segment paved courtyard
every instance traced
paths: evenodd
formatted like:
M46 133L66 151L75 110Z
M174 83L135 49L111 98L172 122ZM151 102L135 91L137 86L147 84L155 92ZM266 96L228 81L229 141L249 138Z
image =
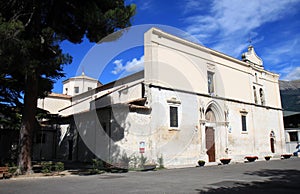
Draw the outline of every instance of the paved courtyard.
M88 176L80 176L76 175L61 177L47 177L19 179L21 178L6 180L0 180L0 194L18 193L27 194L38 194L42 193L46 194L75 193L102 193L106 194L115 193L209 193L256 193L300 193L300 158L292 158L285 160L259 161L251 163L242 163L236 164L178 169L174 169L144 172L110 173Z

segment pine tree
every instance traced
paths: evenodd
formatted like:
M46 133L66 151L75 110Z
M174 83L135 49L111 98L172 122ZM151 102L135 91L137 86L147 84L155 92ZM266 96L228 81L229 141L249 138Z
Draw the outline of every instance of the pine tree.
M0 105L4 107L22 106L22 119L20 127L20 135L19 144L20 150L18 164L20 173L31 173L31 157L32 135L36 121L37 99L47 94L52 88L55 80L64 76L63 71L63 65L71 63L72 59L70 55L62 53L60 46L61 41L67 40L73 43L80 43L85 35L92 42L97 42L107 35L119 29L130 26L130 20L135 12L135 5L125 5L123 0L87 0L83 1L79 0L11 0L5 1L1 0L0 7L0 98Z

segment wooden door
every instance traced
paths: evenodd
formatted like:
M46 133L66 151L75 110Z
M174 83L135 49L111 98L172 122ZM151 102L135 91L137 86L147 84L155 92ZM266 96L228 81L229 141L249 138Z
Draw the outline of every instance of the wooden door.
M206 145L207 153L209 157L209 162L215 162L215 140L214 129L211 127L206 127L205 132L206 141Z
M275 153L275 144L274 146L275 143L274 138L270 138L271 150L272 153Z

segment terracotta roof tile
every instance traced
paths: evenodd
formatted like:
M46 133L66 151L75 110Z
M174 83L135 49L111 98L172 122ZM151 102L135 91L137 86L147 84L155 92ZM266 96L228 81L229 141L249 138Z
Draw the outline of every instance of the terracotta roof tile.
M72 97L69 95L63 94L53 93L49 93L48 96L50 97L54 97L65 98L69 99Z

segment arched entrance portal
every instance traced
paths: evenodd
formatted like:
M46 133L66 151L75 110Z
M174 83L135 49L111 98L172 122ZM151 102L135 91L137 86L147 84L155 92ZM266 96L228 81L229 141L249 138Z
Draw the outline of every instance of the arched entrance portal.
M206 126L205 131L206 148L208 157L209 157L209 162L215 162L216 159L215 154L215 129L211 126ZM205 118L206 122L211 123L215 123L216 121L215 115L211 109L208 109L205 114Z

